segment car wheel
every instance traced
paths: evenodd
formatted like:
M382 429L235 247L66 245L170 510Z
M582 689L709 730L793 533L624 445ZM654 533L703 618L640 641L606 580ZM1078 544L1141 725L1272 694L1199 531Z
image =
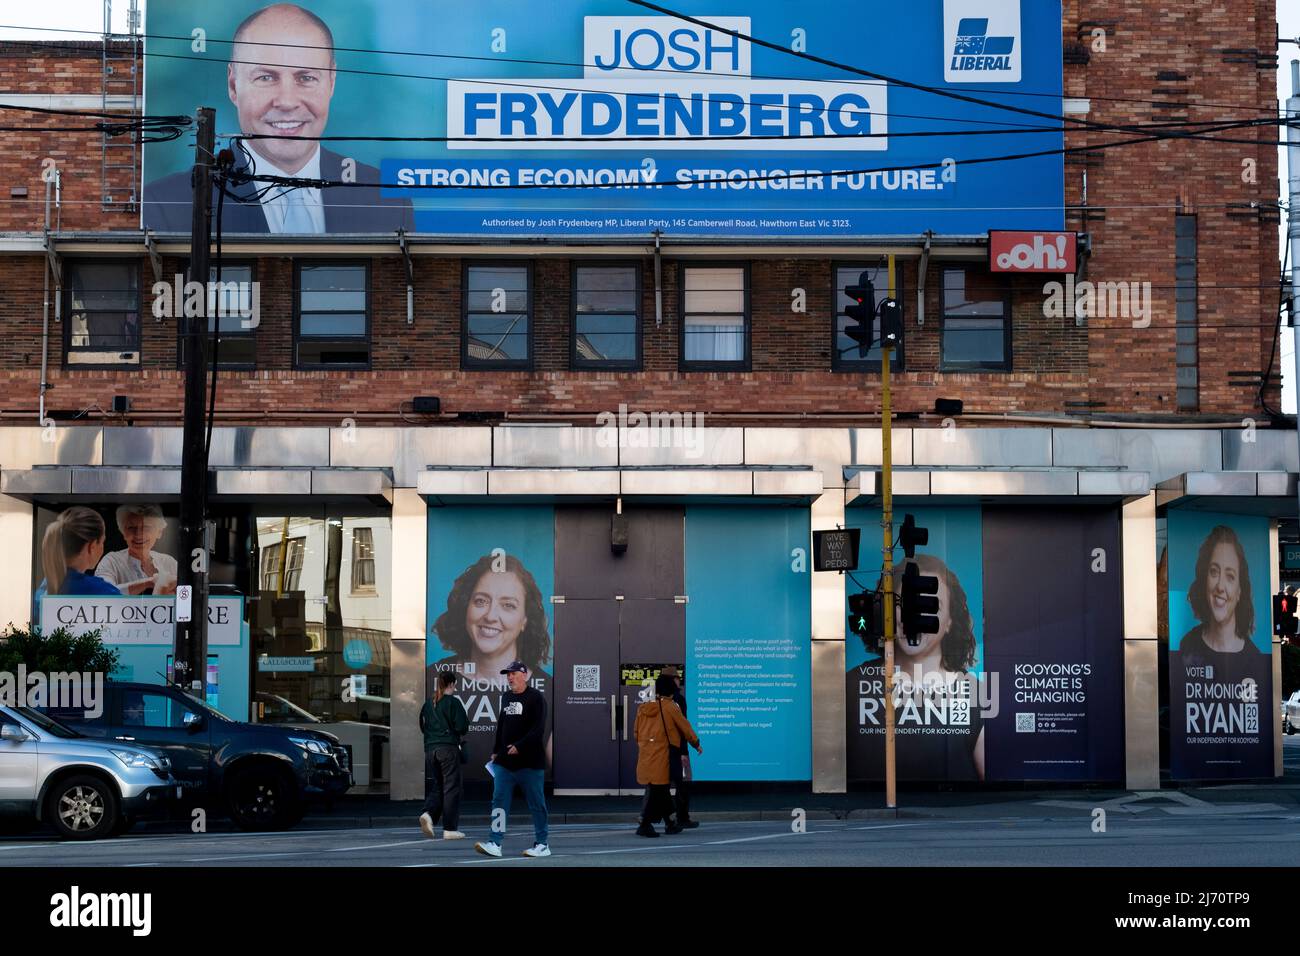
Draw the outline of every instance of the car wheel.
M297 804L296 787L288 774L276 768L266 767L252 767L235 773L228 786L228 802L232 819L241 829L255 831L282 829L292 825Z
M80 775L67 778L51 788L47 801L46 819L63 838L82 840L100 839L113 834L118 825L119 814L116 796L110 786L98 777Z

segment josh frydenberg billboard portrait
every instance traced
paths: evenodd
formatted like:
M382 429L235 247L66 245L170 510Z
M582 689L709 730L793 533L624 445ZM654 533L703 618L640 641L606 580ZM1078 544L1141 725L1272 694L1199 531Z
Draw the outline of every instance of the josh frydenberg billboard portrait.
M1273 715L1268 518L1263 517L1170 510L1168 518L1168 567L1170 770L1174 779L1213 779L1273 776Z
M875 4L862 30L844 28L862 20L862 5L844 0L751 0L741 17L707 4L683 8L710 27L639 9L622 0L509 0L469 4L456 0L311 0L267 5L265 0L150 0L145 99L150 115L193 115L199 105L217 109L218 147L242 136L234 150L240 170L351 185L284 190L281 185L243 184L226 197L223 227L229 233L317 234L414 232L492 237L706 235L831 237L1065 227L1061 131L1018 134L1015 153L1043 153L1013 163L967 163L1007 152L1004 144L964 134L1006 121L1003 109L871 79L739 39L732 31L842 63L999 104L1020 105L1028 92L1041 109L1059 111L1062 88L1061 4L1056 0L917 0L909 4ZM184 137L145 148L143 226L161 232L189 232L193 141Z

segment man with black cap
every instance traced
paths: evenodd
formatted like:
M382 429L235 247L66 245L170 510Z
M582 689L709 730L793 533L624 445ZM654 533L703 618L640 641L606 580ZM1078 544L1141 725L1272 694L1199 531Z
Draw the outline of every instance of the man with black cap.
M683 829L693 829L699 827L699 822L690 818L689 807L691 771L689 751L684 740L682 747L669 747L670 761L670 777L675 789L674 803L677 816L677 826ZM669 664L663 667L660 673L673 679L677 687L672 699L678 705L684 717L687 716L687 702L681 690L681 679L677 666Z
M493 775L492 813L489 840L475 844L477 852L499 858L515 785L519 785L523 791L533 820L535 844L523 854L533 858L551 856L548 844L548 814L544 792L544 781L546 761L544 744L547 707L544 695L528 684L528 667L517 659L500 672L506 676L509 688L502 696L495 742L489 768Z

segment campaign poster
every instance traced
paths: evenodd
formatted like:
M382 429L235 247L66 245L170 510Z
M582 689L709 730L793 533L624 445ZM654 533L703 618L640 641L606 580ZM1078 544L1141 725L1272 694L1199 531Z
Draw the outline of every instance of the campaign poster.
M1179 780L1260 778L1273 776L1273 717L1270 542L1268 517L1170 509L1168 513L1169 725L1170 775Z
M34 546L32 623L42 622L41 603L46 594L68 596L169 596L175 593L178 569L176 556L180 529L173 507L147 502L133 502L113 505L74 505L59 509L37 508Z
M929 529L928 544L917 549L915 560L921 574L938 578L939 630L936 634L907 635L897 614L893 705L895 722L897 780L905 781L979 782L986 778L985 712L989 709L988 684L984 677L984 599L981 513L979 507L909 508L919 526ZM849 780L874 781L885 779L885 676L881 652L851 632L846 636L847 766ZM879 535L879 511L850 511L848 525L863 528L863 556L874 552L866 543ZM880 588L881 574L862 571L846 576L846 589ZM899 592L905 559L900 551L896 554L895 593ZM904 515L895 511L896 528Z
M700 505L688 508L686 524L686 671L683 684L690 707L688 717L704 745L704 753L690 757L695 779L715 781L804 781L812 776L812 723L810 622L811 600L807 562L792 562L792 555L806 552L810 534L808 508L756 508Z
M1060 0L931 0L864 6L849 0L755 0L723 10L703 3L682 10L699 23L611 0L305 0L293 5L254 0L150 0L144 85L147 114L192 116L198 104L216 109L217 146L234 156L222 215L225 233L294 235L422 233L492 238L704 236L837 238L924 233L984 234L989 229L1056 230L1064 228L1063 132L1052 124L997 137L970 135L1006 123L1005 105L1060 114L1063 90ZM193 136L184 135L144 149L142 226L160 234L189 233Z
M987 780L1111 782L1124 779L1123 618L1120 516L1115 508L983 508L985 658L996 706L986 717Z
M508 688L501 670L517 659L529 668L529 685L547 697L547 748L548 776L552 759L554 644L550 611L554 585L555 514L552 506L519 505L429 509L426 662L426 696L432 701L437 673L447 669L460 675L457 692L471 723L465 742L469 763L463 768L467 780L489 780L485 766L492 755L502 696Z

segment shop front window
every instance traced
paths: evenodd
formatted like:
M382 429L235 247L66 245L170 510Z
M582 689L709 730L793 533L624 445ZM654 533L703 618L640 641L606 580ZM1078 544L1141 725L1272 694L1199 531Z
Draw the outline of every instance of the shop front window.
M357 792L386 793L389 776L390 653L391 631L391 520L387 514L357 515L322 510L312 514L270 515L263 511L249 518L247 530L250 541L247 577L257 585L249 600L252 667L252 720L286 726L308 726L334 734L351 751Z

